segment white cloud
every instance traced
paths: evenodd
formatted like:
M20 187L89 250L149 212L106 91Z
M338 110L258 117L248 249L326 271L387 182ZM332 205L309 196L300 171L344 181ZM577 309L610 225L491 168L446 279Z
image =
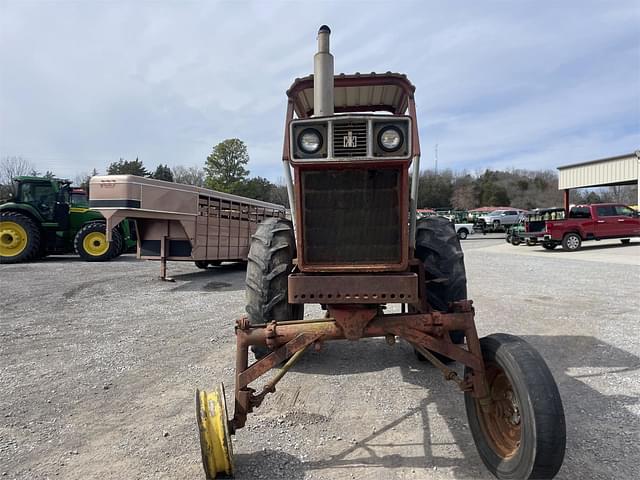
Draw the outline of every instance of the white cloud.
M276 179L281 176L281 154L286 91L294 78L311 72L317 26L330 24L337 72L404 71L416 85L425 166L432 165L434 144L439 143L440 165L472 170L485 167L551 168L561 164L627 152L640 146L640 35L636 29L640 16L637 2L517 2L343 2L335 1L281 2L78 2L28 3L15 1L0 2L0 155L24 155L41 169L72 178L77 171L100 169L120 157L140 157L150 169L159 163L201 165L214 144L228 137L239 137L248 143L252 173Z

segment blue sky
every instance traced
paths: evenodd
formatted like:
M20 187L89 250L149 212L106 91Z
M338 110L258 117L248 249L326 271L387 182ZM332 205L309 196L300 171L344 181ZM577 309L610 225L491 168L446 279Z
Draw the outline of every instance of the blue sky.
M102 173L112 160L139 157L150 170L160 163L175 165L202 165L213 145L226 138L239 137L248 144L251 174L277 180L282 176L281 153L286 90L294 78L311 73L317 27L326 22L331 28L336 72L396 71L406 73L415 85L424 167L433 167L435 147L438 143L439 167L474 172L489 168L554 168L558 165L627 153L640 148L640 1L491 2L487 1L258 1L254 2L170 1L139 2L113 1L0 1L0 156L21 155L41 169L69 178L95 167Z

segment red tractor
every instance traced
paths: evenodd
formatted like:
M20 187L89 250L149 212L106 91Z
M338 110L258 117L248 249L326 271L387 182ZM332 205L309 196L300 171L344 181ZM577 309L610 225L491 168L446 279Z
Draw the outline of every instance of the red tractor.
M565 447L565 419L557 386L541 355L524 340L508 334L494 334L479 340L474 321L474 306L467 293L463 254L452 223L440 217L416 218L420 149L413 86L404 74L376 74L334 75L328 27L320 27L314 75L295 80L288 93L283 155L293 222L272 218L261 224L252 239L247 272L247 316L236 322L237 351L233 417L228 418L224 388L196 392L196 403L203 461L207 478L234 474L231 435L246 425L248 415L257 408L306 349L333 340L385 337L390 345L400 338L410 343L420 358L430 361L463 391L470 429L483 462L500 479L553 478L563 462ZM304 304L321 304L326 311L325 318L303 319ZM280 368L259 392L251 387L252 383L275 367ZM446 365L453 360L465 366L462 377ZM398 313L385 313L385 306L399 303ZM249 363L249 349L253 350L257 361Z

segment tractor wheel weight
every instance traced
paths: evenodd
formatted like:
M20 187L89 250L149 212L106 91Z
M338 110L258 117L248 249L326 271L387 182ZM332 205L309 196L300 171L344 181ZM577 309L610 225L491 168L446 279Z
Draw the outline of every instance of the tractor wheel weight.
M198 426L203 464L207 480L212 480L216 478L232 478L234 469L233 462L233 453L225 397L224 387L221 382L218 387L211 392L196 390L196 414Z

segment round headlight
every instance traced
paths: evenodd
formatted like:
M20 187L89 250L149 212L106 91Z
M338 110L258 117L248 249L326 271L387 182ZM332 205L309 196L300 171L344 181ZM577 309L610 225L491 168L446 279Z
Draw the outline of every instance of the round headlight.
M299 147L304 153L311 154L318 152L322 146L323 142L322 137L319 131L313 128L307 128L301 132L298 138L297 142Z
M394 126L387 126L380 130L377 138L379 147L386 152L391 152L395 151L399 149L403 143L403 136L402 132L398 127Z

